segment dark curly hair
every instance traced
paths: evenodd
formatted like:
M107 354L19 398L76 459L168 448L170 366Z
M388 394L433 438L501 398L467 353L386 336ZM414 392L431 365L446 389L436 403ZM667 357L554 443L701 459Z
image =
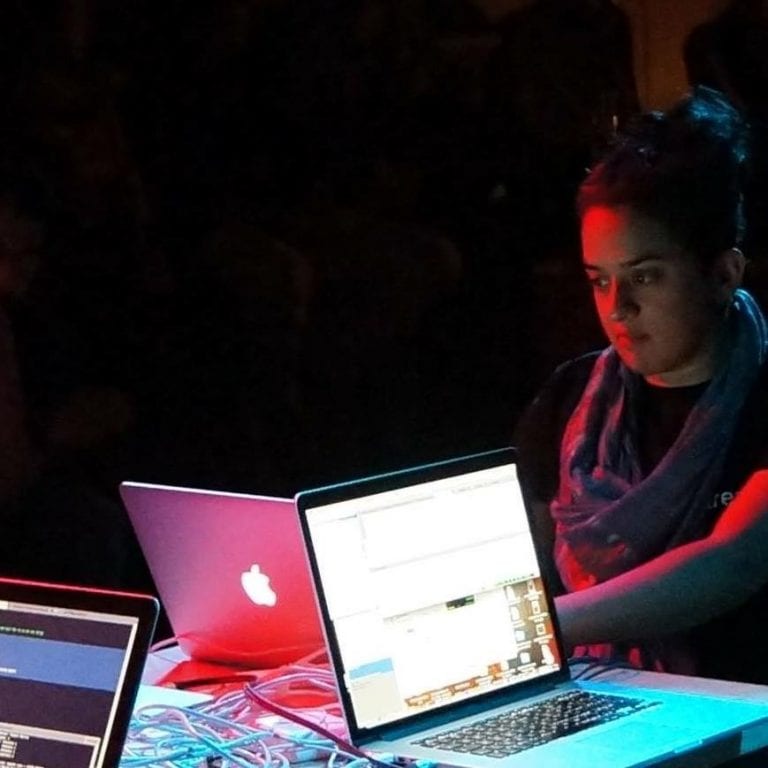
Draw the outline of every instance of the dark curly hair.
M581 218L593 206L628 207L662 223L682 247L706 264L722 251L742 244L746 229L743 198L749 139L748 127L742 115L716 90L698 85L688 96L666 112L650 112L641 116L632 124L588 175L580 187L577 199L577 212Z

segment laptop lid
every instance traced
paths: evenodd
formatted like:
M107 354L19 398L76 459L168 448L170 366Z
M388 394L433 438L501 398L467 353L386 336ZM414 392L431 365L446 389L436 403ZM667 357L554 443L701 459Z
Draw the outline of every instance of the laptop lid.
M193 659L240 666L269 668L298 660L324 646L293 501L278 498L130 482L120 485L120 493L180 648Z
M569 679L569 671L550 598L543 581L518 478L513 449L502 449L298 494L297 506L322 619L352 740L360 745L495 706L515 695L523 697Z
M65 765L69 768L113 768L118 765L133 705L158 612L158 604L154 597L57 585L0 579L0 765L29 766Z

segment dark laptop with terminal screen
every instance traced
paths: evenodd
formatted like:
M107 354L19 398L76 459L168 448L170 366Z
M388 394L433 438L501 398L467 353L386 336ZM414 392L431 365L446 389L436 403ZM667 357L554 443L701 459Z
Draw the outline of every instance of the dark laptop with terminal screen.
M690 755L694 765L709 765L708 756L736 756L743 733L768 721L768 706L678 692L633 689L608 682L572 680L554 612L554 605L540 567L518 479L514 451L505 449L309 491L297 495L297 508L340 697L353 744L369 752L470 768L521 766L528 768L626 768L650 765Z
M148 596L0 579L0 766L45 768L63 766L67 768L117 768L131 714L158 611L158 601Z

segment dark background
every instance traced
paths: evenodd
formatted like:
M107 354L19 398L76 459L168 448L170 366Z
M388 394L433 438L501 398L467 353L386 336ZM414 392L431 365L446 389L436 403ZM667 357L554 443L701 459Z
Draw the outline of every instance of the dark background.
M311 486L509 443L516 418L556 363L602 343L581 271L572 197L586 170L629 117L639 109L630 18L610 0L539 0L493 17L466 0L204 0L5 2L0 37L0 373L0 510L4 524L0 555L4 573L122 586L148 584L116 492L123 479L287 496Z

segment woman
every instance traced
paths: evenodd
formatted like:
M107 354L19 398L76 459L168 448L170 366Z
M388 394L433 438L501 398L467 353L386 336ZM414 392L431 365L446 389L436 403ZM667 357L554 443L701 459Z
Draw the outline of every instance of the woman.
M577 653L625 659L646 668L768 683L768 667L758 630L768 613L768 485L768 379L768 331L759 307L741 286L746 260L739 247L745 231L741 182L744 177L746 129L737 112L715 91L701 87L668 112L646 114L591 172L578 193L584 269L591 284L598 316L610 344L604 351L566 363L557 370L524 415L516 435L526 490L549 562L545 564L562 592L556 603L563 631Z

